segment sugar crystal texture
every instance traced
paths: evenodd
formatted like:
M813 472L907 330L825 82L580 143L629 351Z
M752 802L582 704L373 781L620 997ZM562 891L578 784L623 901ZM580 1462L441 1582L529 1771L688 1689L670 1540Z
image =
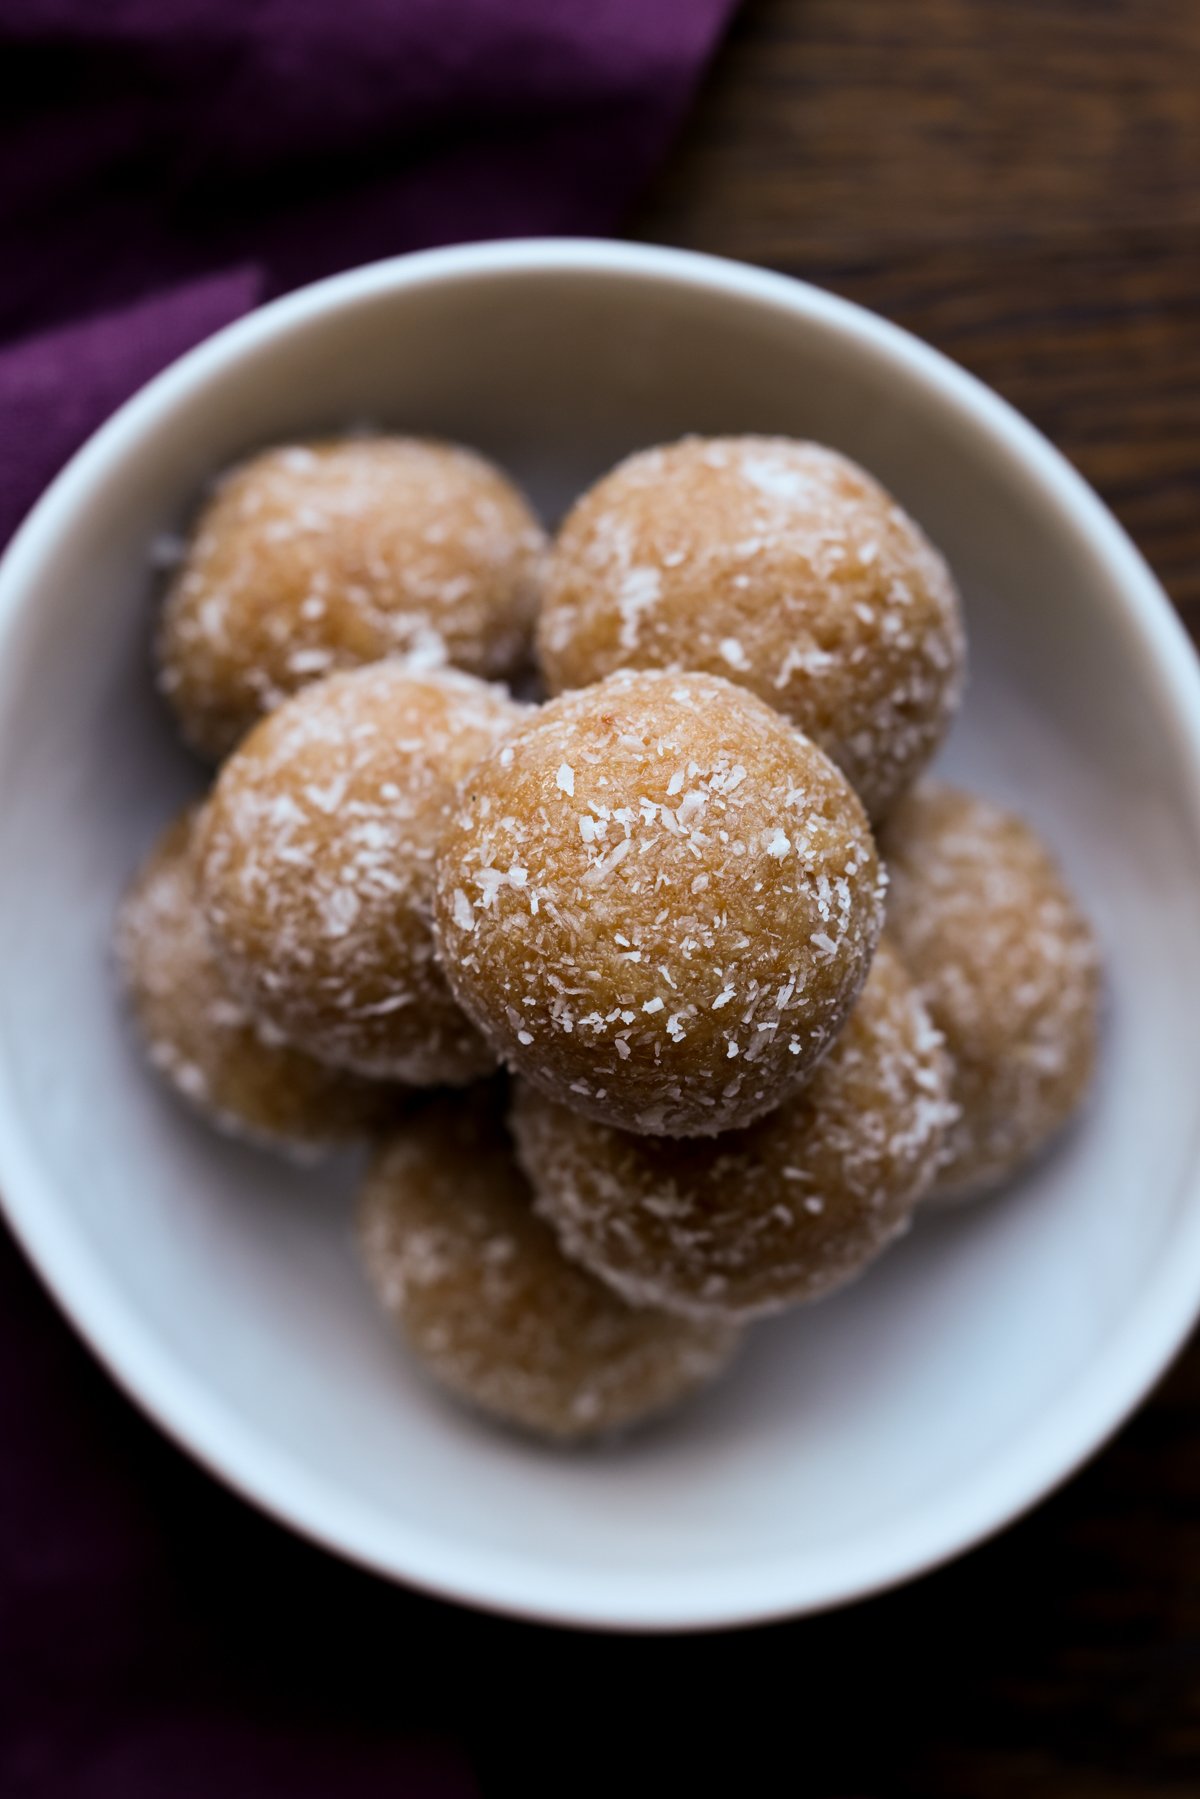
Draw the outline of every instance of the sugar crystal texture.
M882 923L882 877L866 815L849 785L824 754L763 702L719 677L629 671L548 703L475 769L438 855L436 925L439 954L454 992L498 1054L551 1097L618 1128L670 1135L709 1134L748 1122L796 1088L830 1045L865 978Z
M744 1319L821 1297L860 1272L906 1227L914 1206L932 1180L949 1117L948 1072L939 1036L896 957L882 946L850 1020L809 1082L768 1116L744 1130L701 1141L658 1140L612 1130L548 1101L528 1085L519 1086L512 1118L519 1154L537 1196L539 1211L558 1232L564 1250L633 1303L657 1306L691 1316Z
M563 1257L549 1228L539 1219L489 1095L477 1088L469 1095L434 1102L384 1143L365 1183L359 1214L359 1246L366 1274L381 1304L428 1372L460 1398L512 1425L557 1440L581 1439L630 1425L677 1402L723 1370L736 1344L736 1332L719 1322L695 1322L628 1306L606 1286Z
M802 727L848 775L873 819L882 817L936 751L959 701L966 658L958 594L943 559L885 490L859 466L825 446L777 437L692 438L630 456L579 500L564 523L549 559L538 639L540 657L552 692L586 685L622 667L712 671L745 685Z
M199 808L193 807L174 821L164 832L127 890L118 913L115 944L119 969L150 1064L195 1111L220 1130L302 1158L334 1145L350 1142L395 1121L406 1098L401 1091L332 1068L287 1045L234 995L212 949L201 909L193 852Z
M159 680L192 746L213 759L224 755L257 719L291 693L324 675L394 655L410 657L416 667L453 665L486 678L508 677L527 659L545 537L523 497L501 471L473 452L452 445L398 437L362 437L273 448L228 472L202 510L169 588L159 636Z
M892 876L886 928L947 1042L959 1117L948 1137L944 1163L932 1198L967 1198L1012 1176L1066 1124L1082 1103L1094 1074L1099 1035L1100 957L1092 930L1047 848L1019 817L985 800L933 781L924 783L902 804L888 826L885 844Z
M286 1039L325 1061L368 1075L422 1085L463 1083L491 1070L495 1059L453 1000L434 958L430 921L435 847L458 798L459 785L477 759L502 741L523 712L502 690L452 670L416 675L392 660L330 677L294 696L258 725L226 763L216 783L199 844L201 891L214 944L233 989Z

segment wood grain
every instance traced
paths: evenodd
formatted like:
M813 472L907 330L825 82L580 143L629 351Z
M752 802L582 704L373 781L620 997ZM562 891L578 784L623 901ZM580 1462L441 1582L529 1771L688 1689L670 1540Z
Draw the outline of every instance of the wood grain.
M75 1799L145 1786L109 1760L104 1679L123 1677L165 1729L197 1730L210 1715L289 1733L302 1716L362 1755L379 1754L379 1793L401 1790L385 1774L387 1746L408 1732L467 1737L487 1796L798 1795L820 1799L1184 1799L1200 1796L1200 1349L1194 1347L1114 1444L1036 1514L950 1569L843 1613L743 1634L665 1642L573 1636L471 1615L394 1589L343 1566L250 1510L187 1462L118 1396L78 1343L47 1319L40 1294L16 1275L3 1290L31 1312L25 1338L67 1362L92 1396L97 1475L135 1467L147 1560L79 1570L70 1561L24 1566L20 1518L3 1521L26 1609L9 1636L21 1635L22 1702L78 1760ZM1200 0L750 0L717 61L676 153L633 221L637 234L756 260L809 277L897 319L991 382L1048 432L1115 506L1195 629L1200 614ZM125 1492L67 1476L62 1495L72 1541L85 1508L125 1507ZM63 1581L95 1628L66 1643L50 1633ZM168 1579L155 1561L153 1519L188 1515ZM281 1791L264 1766L245 1770L238 1793ZM162 1667L153 1650L162 1635L183 1647ZM21 1792L49 1792L32 1763ZM172 1631L141 1627L170 1608ZM181 1767L175 1791L197 1791Z
M636 235L750 259L804 276L876 309L938 346L1006 395L1059 445L1115 508L1195 632L1200 631L1200 4L1182 0L761 0L742 12L672 160L638 211ZM735 1639L679 1645L675 1658L703 1717L716 1719L702 1761L712 1774L819 1795L1026 1795L1030 1799L1194 1799L1200 1791L1200 1345L1194 1344L1159 1391L1101 1458L1035 1515L966 1560L907 1590L841 1614ZM643 1693L663 1669L648 1645L576 1648L580 1679ZM736 1690L745 1730L731 1740L727 1704Z
M1105 496L1150 560L1193 629L1200 627L1200 4L1184 0L760 0L741 14L674 158L638 214L636 234L760 262L812 279L880 311L930 341L993 385L1045 430Z

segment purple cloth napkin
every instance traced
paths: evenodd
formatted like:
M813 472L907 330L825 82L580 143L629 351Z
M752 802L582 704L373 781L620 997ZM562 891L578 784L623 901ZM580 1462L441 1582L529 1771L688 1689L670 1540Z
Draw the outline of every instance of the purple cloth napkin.
M129 392L190 345L272 293L357 262L432 243L516 234L611 231L668 140L735 0L6 0L0 25L0 541L69 453ZM458 1798L476 1790L461 1740L493 1677L470 1662L475 1644L494 1670L502 1629L356 1575L266 1523L180 1457L119 1397L54 1312L6 1237L0 1236L0 1792L8 1799L295 1799Z
M423 245L528 234L610 232L667 144L735 0L8 0L0 13L0 540L7 536L57 465L119 400L187 346L261 299L340 268Z

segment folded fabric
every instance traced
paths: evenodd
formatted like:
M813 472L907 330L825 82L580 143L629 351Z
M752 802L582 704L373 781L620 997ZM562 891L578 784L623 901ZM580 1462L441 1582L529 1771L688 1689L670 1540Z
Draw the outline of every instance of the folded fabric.
M611 232L666 144L734 0L104 0L8 0L0 15L0 542L75 446L134 388L192 344L269 295L341 267L431 243L518 234ZM256 1517L171 1450L111 1387L53 1311L7 1237L0 1234L0 1793L31 1799L297 1799L458 1799L475 1785L457 1738L463 1726L462 1617L340 1567Z
M0 20L0 424L0 541L9 533L52 472L113 405L187 345L252 302L339 268L427 244L514 235L611 232L667 143L735 0L279 0L9 0ZM239 269L248 283L239 306L228 275L222 315L209 276ZM155 327L141 304L166 290L173 327ZM45 341L44 332L90 318L90 333Z

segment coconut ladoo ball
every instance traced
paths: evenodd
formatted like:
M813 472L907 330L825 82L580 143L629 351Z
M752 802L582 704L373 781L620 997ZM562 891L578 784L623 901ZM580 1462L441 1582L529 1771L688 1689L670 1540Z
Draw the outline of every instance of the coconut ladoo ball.
M859 1274L907 1226L913 1208L933 1179L948 1117L948 1071L939 1035L897 958L882 946L849 1022L806 1086L758 1124L711 1140L683 1142L635 1136L607 1128L543 1097L527 1084L518 1087L512 1122L521 1162L536 1192L538 1212L554 1227L565 1252L631 1302L692 1316L746 1319L819 1298Z
M1020 818L1000 807L944 784L929 782L916 789L896 812L886 835L886 849L892 876L886 928L947 1044L952 1070L952 1095L958 1107L933 1198L967 1198L1003 1182L1034 1156L1077 1113L1092 1080L1098 1048L1101 966L1094 934L1046 847Z
M465 448L425 440L380 436L288 446L270 450L227 473L203 510L167 597L158 642L159 678L190 744L217 760L282 699L323 675L395 655L415 656L424 667L446 662L485 678L508 677L527 661L545 536L522 495L495 466Z
M715 676L625 672L545 705L475 770L438 856L436 930L443 967L460 1002L501 1057L548 1096L619 1128L668 1135L704 1134L742 1125L774 1106L804 1079L834 1038L864 980L881 925L881 874L869 827L855 794L822 752L755 697Z
M849 777L872 818L880 819L935 753L958 703L966 658L959 598L946 565L917 526L865 470L825 446L783 438L694 438L632 455L586 493L567 516L549 560L538 637L539 654L552 693L585 685L623 667L705 670L721 674L755 692L813 738Z
M211 948L200 904L193 851L199 808L193 806L168 826L128 889L118 912L115 943L119 971L150 1063L197 1113L223 1132L301 1156L352 1141L395 1121L403 1101L399 1090L331 1068L284 1044L233 995Z
M461 1084L490 1071L495 1057L458 1008L434 959L430 919L436 845L455 804L462 777L511 730L522 711L500 690L451 670L415 675L396 661L330 677L289 700L257 726L225 765L215 786L198 842L201 893L214 946L234 992L283 1038L321 1060L373 1077L416 1085Z
M367 1276L381 1304L427 1371L458 1397L510 1424L553 1439L577 1439L615 1430L672 1406L723 1370L736 1344L736 1333L722 1323L690 1321L629 1307L603 1284L564 1258L549 1227L535 1216L529 1191L488 1103L478 1106L472 1102L440 1102L412 1119L383 1145L366 1180L360 1207L359 1246Z

